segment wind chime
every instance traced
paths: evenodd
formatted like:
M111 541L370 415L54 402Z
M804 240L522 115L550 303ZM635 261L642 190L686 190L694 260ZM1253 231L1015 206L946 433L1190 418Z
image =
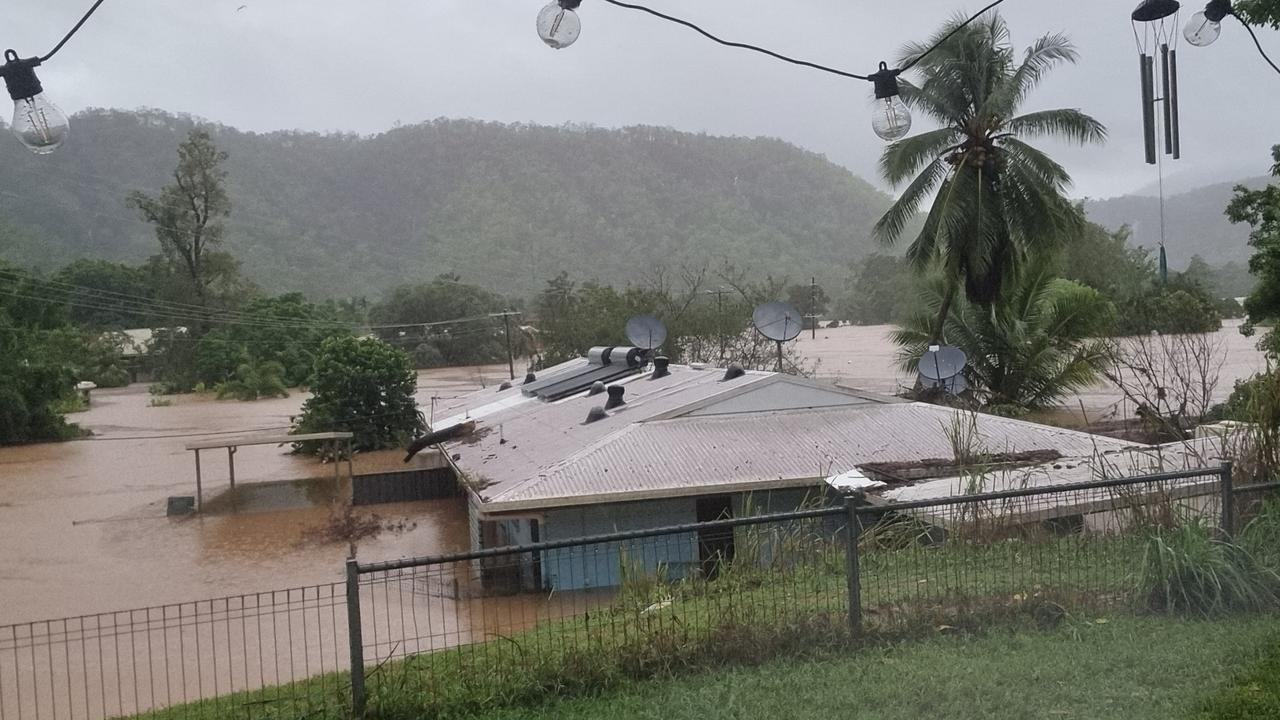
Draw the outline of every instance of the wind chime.
M1165 154L1176 160L1180 158L1180 137L1176 49L1180 3L1176 0L1143 0L1131 14L1136 43L1139 51L1145 159L1148 164L1159 166L1160 212L1159 272L1162 283L1168 280L1167 258L1164 244L1165 226L1162 159ZM1162 107L1163 133L1157 131L1156 103ZM1159 152L1157 134L1163 136L1163 153ZM1155 59L1157 51L1160 57L1158 67ZM1157 98L1157 87L1161 92Z

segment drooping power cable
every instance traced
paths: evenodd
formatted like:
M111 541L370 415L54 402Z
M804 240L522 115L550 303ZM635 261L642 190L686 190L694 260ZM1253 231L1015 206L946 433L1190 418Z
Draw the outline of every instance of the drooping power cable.
M41 63L46 62L62 49L65 44L79 31L102 4L106 0L97 0L94 3L75 25L57 44L52 50L40 58Z

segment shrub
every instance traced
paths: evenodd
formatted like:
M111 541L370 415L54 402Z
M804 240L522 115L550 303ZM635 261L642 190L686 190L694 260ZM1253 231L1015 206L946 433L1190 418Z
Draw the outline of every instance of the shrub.
M1280 596L1280 578L1275 571L1265 567L1244 547L1213 537L1213 530L1199 520L1184 522L1174 529L1155 531L1147 541L1139 585L1141 596L1147 610L1205 616L1235 610L1260 610L1274 606Z
M242 401L252 401L268 397L287 397L288 393L282 377L284 369L280 363L273 361L251 362L240 365L233 379L217 384L217 399L223 399L229 396Z
M301 433L347 431L354 433L354 448L360 450L373 450L399 446L425 428L425 422L415 403L416 374L407 354L379 340L371 338L359 339L347 336L331 338L322 344L315 365L311 397L303 405L302 414L294 429ZM326 449L317 443L295 444L297 452L316 454Z
M96 373L87 378L101 388L115 388L127 386L130 382L130 375L126 370L117 365L110 365L99 369Z

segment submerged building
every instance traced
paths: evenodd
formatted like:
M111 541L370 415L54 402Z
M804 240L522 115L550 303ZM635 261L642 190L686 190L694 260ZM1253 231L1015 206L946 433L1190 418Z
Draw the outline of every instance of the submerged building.
M1014 419L971 413L864 392L779 373L668 364L660 358L651 365L635 348L596 348L589 356L554 367L521 385L481 391L436 405L433 429L475 424L472 433L448 444L444 452L467 498L472 549L482 549L662 527L795 509L833 499L833 487L862 476L891 484L931 467L954 467L957 437L981 446L987 454L1008 458L1082 457L1128 449L1132 443ZM504 582L520 589L563 590L615 586L627 560L678 575L704 565L713 555L732 555L733 536L689 532L629 559L625 543L589 559L561 549L542 552L509 570Z

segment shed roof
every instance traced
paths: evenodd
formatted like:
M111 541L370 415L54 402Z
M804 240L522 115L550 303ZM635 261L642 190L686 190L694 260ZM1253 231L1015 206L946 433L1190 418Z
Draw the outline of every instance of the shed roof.
M671 365L671 375L654 380L643 374L623 379L627 404L596 423L583 423L591 407L604 404L603 396L586 397L584 393L550 403L523 396L519 386L499 391L487 390L437 405L435 415L441 427L467 419L477 420L478 432L450 448L485 512L513 512L562 506L814 484L824 478L872 462L897 462L953 456L947 430L956 415L954 410L842 388L792 376L756 371L726 382L721 370ZM1091 455L1096 448L1116 452L1129 443L997 416L977 415L977 432L990 453L1053 449L1065 455Z
M922 403L863 403L837 407L710 416L683 416L630 424L520 483L505 483L480 490L481 500L495 512L561 506L805 484L872 462L900 462L951 457L954 451L946 431L956 411ZM1098 449L1115 452L1130 445L1122 441L992 415L978 415L976 421L982 444L991 452L1016 452L1050 448L1069 456L1086 456Z

